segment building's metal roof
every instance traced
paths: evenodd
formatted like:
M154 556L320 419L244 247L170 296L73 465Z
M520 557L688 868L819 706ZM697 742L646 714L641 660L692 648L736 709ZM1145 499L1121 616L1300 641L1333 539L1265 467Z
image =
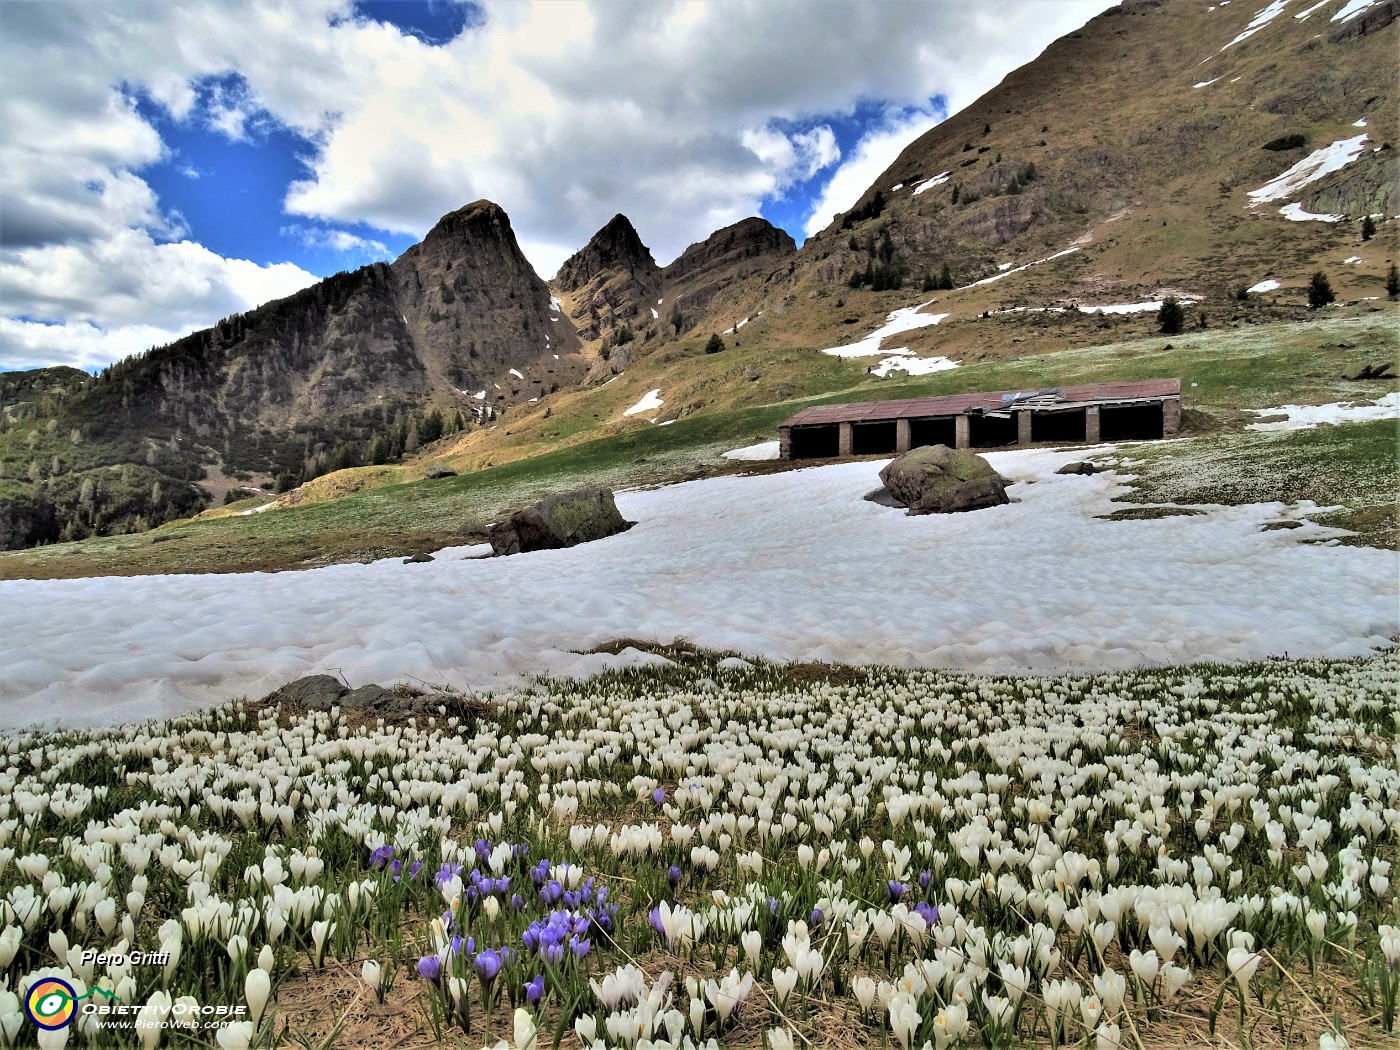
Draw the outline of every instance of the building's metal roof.
M1180 379L1173 378L1128 382L1119 382L1013 391L981 392L898 400L813 406L802 410L782 423L781 427L819 425L846 422L867 422L958 415L977 410L996 411L1019 408L1047 408L1061 405L1124 402L1140 400L1158 400L1180 397L1181 388Z

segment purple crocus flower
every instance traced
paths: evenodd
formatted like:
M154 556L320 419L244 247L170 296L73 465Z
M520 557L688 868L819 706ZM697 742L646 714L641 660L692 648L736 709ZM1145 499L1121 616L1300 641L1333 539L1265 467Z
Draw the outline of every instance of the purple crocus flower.
M650 910L648 914L648 922L658 934L665 935L665 930L660 918L659 906Z
M424 866L422 861L416 861L410 866L409 876L410 880L414 879L423 867Z
M582 939L576 936L569 937L568 945L575 958L581 959L586 955L591 946L591 942L586 939Z
M652 798L657 805L663 805L666 799L666 792L664 788L659 787L652 792Z
M921 890L926 891L929 887L931 880L931 872L927 869L923 869L918 878L918 882Z
M500 973L503 963L500 953L493 949L488 948L477 954L474 961L479 977L484 985L489 986Z
M820 908L814 908L811 913L809 926L815 927L820 925L824 919L824 914Z
M433 876L433 880L437 885L438 890L452 880L452 876L462 874L462 865L451 861L446 861L438 870L438 874Z
M894 880L890 880L887 885L887 892L891 902L898 902L908 889L903 883Z
M667 871L667 879L672 888L678 887L682 880L683 874L679 866L672 864Z
M545 989L545 980L543 974L539 974L525 985L525 989L527 1000L532 1005L538 1005L543 997Z
M369 862L371 867L376 870L381 870L393 857L395 848L391 845L383 845L371 851Z
M417 965L417 969L421 978L435 983L440 977L442 965L441 960L435 955L421 957Z
M389 868L392 874L394 883L399 882L402 870L402 863L397 858L390 862Z
M923 917L928 924L932 925L936 922L938 915L938 909L921 900L915 906L914 910Z

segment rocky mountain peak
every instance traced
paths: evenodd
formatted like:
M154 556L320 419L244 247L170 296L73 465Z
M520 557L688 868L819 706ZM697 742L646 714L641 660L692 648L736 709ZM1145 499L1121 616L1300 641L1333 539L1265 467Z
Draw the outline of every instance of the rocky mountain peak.
M776 270L797 253L796 245L790 235L760 217L750 217L716 231L702 242L692 245L662 271L667 300L679 302L688 308L701 308L726 289L757 273Z
M555 287L565 292L575 292L604 271L625 272L635 277L644 277L659 271L654 259L628 218L620 212L600 229L581 250L567 260L561 267L554 281Z
M474 240L484 238L515 241L508 215L500 206L486 199L480 199L442 216L425 237L421 245L426 246L439 241Z
M661 271L650 252L627 217L619 213L600 229L583 248L564 263L552 283L553 290L564 301L566 311L584 339L600 338L609 328L638 321L645 323L652 304L660 297Z

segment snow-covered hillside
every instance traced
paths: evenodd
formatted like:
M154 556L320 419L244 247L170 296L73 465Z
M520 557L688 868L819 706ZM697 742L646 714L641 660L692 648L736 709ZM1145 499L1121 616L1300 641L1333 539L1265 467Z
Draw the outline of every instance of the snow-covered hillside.
M1139 521L1098 521L1121 484L1115 475L1057 476L1053 471L1077 453L1022 449L987 457L1011 480L1012 505L962 515L915 518L863 498L878 485L879 462L856 462L767 476L725 477L617 496L619 508L638 525L625 534L569 550L479 561L458 551L423 565L393 561L278 574L180 576L0 582L0 725L103 723L168 714L238 695L257 696L303 673L339 673L353 685L418 680L472 689L513 684L534 673L587 676L626 660L573 653L619 637L675 639L772 658L994 670L1092 670L1195 661L1365 653L1398 632L1394 589L1400 558L1394 551L1299 543L1331 535L1319 525L1264 533L1259 526L1286 513L1278 504L1213 509L1206 515Z

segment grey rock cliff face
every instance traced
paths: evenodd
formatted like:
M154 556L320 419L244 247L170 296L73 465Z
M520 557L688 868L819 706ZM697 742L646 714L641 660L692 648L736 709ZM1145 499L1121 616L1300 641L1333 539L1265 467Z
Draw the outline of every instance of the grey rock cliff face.
M577 383L584 371L573 326L551 307L551 292L521 252L505 211L484 199L444 216L421 243L408 249L393 265L398 302L418 357L439 383L470 394L485 389L490 404L513 403L537 396L552 386ZM524 379L510 374L513 367Z

